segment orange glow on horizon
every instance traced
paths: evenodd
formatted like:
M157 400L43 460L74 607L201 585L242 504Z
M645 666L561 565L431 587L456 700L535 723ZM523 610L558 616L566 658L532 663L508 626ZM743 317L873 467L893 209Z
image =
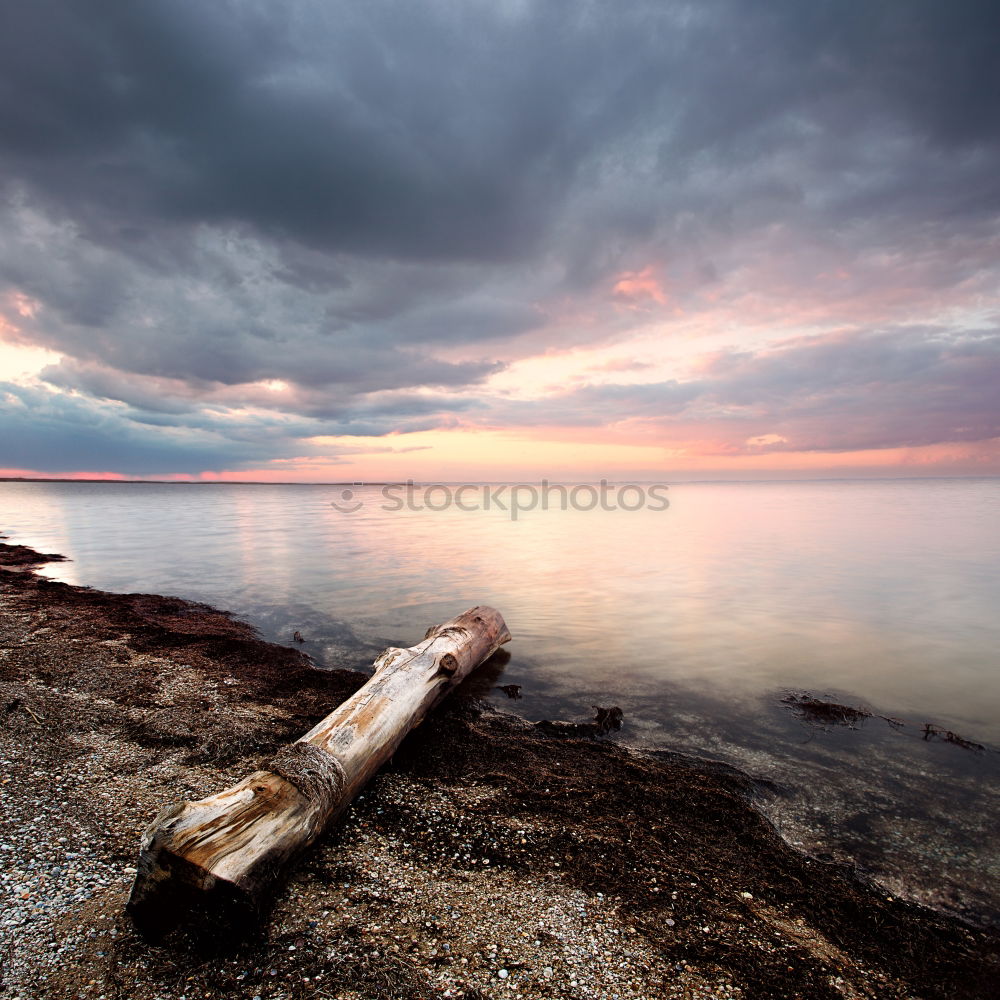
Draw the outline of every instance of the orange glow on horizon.
M391 451L360 438L315 439L335 452L337 446L354 449L349 456L311 457L282 460L254 469L224 469L193 474L171 473L135 477L106 471L46 472L28 469L0 469L1 478L21 478L119 481L133 479L199 483L270 482L369 482L414 480L419 482L500 481L594 481L598 480L712 478L755 479L792 477L819 478L856 475L881 476L1000 475L1000 439L972 444L946 444L847 452L764 452L741 454L707 453L698 449L712 446L707 442L689 442L687 448L670 448L663 445L608 441L596 445L577 429L565 429L561 437L541 438L541 432L461 429L407 435L422 442L416 448Z

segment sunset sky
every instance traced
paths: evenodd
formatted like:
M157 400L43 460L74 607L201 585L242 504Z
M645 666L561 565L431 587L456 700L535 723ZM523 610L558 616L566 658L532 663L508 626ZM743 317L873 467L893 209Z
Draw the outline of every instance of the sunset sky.
M1000 474L1000 6L992 0L707 0L668 2L241 0L34 0L4 6L0 29L0 475L282 480L704 478Z

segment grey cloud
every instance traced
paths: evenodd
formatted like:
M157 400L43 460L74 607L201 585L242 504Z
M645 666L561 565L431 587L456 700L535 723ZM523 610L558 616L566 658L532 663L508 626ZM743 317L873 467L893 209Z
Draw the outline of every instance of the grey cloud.
M154 412L120 404L111 408L89 395L56 393L43 388L0 382L0 467L55 470L60 472L111 471L137 476L192 474L258 467L290 456L321 459L324 464L336 464L351 455L420 450L376 445L332 447L302 440L316 435L350 434L362 437L380 438L401 425L410 431L439 426L442 418L427 419L420 415L429 409L415 400L391 398L370 406L360 415L351 414L338 421L256 413L234 421L219 407L183 413Z
M684 382L589 385L543 403L500 403L490 416L505 423L604 427L623 421L640 421L655 429L663 444L696 440L704 447L713 441L723 453L755 453L785 451L844 451L991 440L1000 437L1000 409L995 388L1000 384L1000 333L991 330L952 332L927 327L811 337L752 352L722 352L698 377Z
M788 440L768 446L770 450L852 450L989 440L1000 436L1000 408L997 404L996 387L1000 382L1000 335L995 331L947 331L919 328L803 340L782 349L748 357L721 358L712 366L707 396L719 404L749 407L759 434L777 433Z
M421 386L462 386L476 383L501 367L497 362L480 360L457 363L435 357L426 350L426 342L473 338L480 332L496 335L532 318L529 312L500 301L471 307L460 297L454 305L439 304L434 311L415 303L425 338L411 334L403 319L384 322L330 322L329 311L350 296L351 289L337 288L321 294L304 292L275 278L271 270L281 254L257 240L202 235L189 270L165 273L156 266L142 266L105 248L85 244L71 227L47 227L25 208L6 213L6 239L0 242L0 263L14 287L39 300L45 307L36 320L18 320L31 340L74 357L132 373L189 381L195 387L215 382L232 385L266 379L286 379L312 388L337 387L356 393ZM96 302L102 306L100 316L92 314Z
M130 375L103 366L64 360L41 371L40 378L50 385L66 389L90 401L103 400L126 405L117 415L137 424L213 431L232 440L278 438L289 444L293 440L324 435L373 436L430 429L448 422L448 415L480 409L486 405L474 397L442 393L394 390L366 393L352 389L335 391L293 384L276 392L263 387L206 382L193 386L182 380ZM51 403L51 396L36 394L36 400L43 407Z
M285 449L251 442L240 442L209 432L192 432L184 428L145 428L108 407L96 406L93 401L0 382L0 464L7 468L48 469L64 472L111 471L141 476L200 470L249 467L283 455Z
M162 380L141 380L123 375L117 371L93 364L82 364L68 359L42 369L39 377L52 386L82 392L93 397L127 403L131 408L167 415L177 415L191 412L197 408L197 400L178 385L165 385Z

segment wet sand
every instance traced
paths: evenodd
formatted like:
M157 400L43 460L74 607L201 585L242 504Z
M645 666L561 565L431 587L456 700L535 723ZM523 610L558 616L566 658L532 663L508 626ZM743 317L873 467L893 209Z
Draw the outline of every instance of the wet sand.
M677 754L640 754L571 728L534 726L478 706L474 684L445 703L408 740L339 824L304 856L278 898L260 937L228 951L181 934L155 945L140 939L123 913L142 829L165 802L206 795L238 780L312 725L367 679L354 671L317 671L299 650L261 642L250 627L206 606L153 595L114 595L52 582L29 571L47 559L21 547L0 546L0 864L0 972L4 997L326 997L359 998L482 997L987 998L1000 980L1000 935L895 897L848 867L813 859L787 846L752 804L758 788L737 770ZM477 682L493 683L489 663Z

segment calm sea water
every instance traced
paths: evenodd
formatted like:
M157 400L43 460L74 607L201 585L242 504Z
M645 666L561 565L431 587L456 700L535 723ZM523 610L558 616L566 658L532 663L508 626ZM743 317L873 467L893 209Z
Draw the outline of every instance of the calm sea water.
M378 486L355 487L347 502L340 486L0 483L0 526L17 541L72 558L45 570L52 577L109 590L167 593L221 605L256 625L266 637L287 643L296 628L309 639L305 649L323 664L363 667L385 644L410 645L431 625L479 602L500 608L514 637L500 683L521 684L523 697L515 702L492 690L497 706L532 718L588 718L594 705L618 704L626 712L622 742L712 755L776 782L782 791L765 805L786 836L812 850L863 863L895 890L981 915L998 912L1000 796L1000 527L1000 479L674 484L667 510L533 510L513 519L504 510L395 509ZM874 712L857 728L809 725L780 700L791 690L829 697ZM928 722L985 746L981 752L922 736Z

